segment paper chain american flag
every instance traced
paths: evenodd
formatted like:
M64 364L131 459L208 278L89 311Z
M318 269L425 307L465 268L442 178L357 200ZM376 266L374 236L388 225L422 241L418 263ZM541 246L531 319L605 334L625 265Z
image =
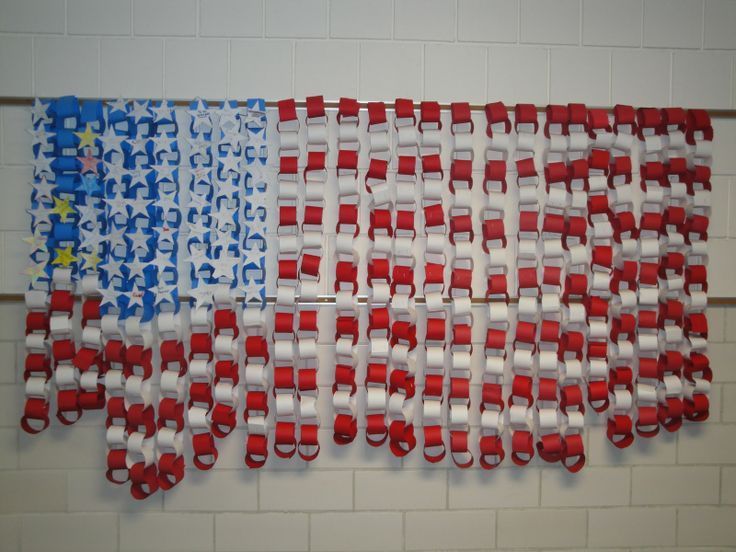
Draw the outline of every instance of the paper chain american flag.
M609 440L619 448L690 421L707 420L712 375L707 354L707 247L713 131L707 111L615 105L611 112L578 104L548 106L541 115L534 105L491 103L475 113L468 103L452 103L448 111L435 102L397 99L391 107L342 98L336 110L327 109L321 96L306 98L306 110L285 99L269 110L263 98L209 104L197 98L187 108L170 101L82 100L71 96L34 101L31 111L33 170L26 332L24 431L37 434L48 426L52 410L61 424L73 424L88 410L105 410L108 480L129 483L135 499L173 487L184 477L186 460L203 471L217 463L218 443L238 427L245 428L244 461L249 468L264 466L270 456L315 460L327 427L339 446L359 437L402 458L419 445L426 460L493 469L509 457L522 467L536 456L575 472L585 465L583 429L604 421Z

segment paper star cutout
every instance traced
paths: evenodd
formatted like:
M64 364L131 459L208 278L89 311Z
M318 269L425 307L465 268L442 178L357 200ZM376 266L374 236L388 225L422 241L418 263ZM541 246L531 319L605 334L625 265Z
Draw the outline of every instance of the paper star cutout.
M240 157L236 155L233 151L228 151L224 157L219 157L218 160L220 167L220 173L228 176L230 172L239 173L240 171Z
M206 196L195 193L191 193L189 202L188 207L190 211L194 211L201 214L203 210L204 210L212 206Z
M170 192L160 192L159 197L155 202L155 207L162 209L162 218L166 218L169 212L179 212L179 207L176 202L178 196L176 191L172 191Z
M40 180L32 182L32 186L36 193L36 200L46 199L50 202L52 199L52 191L56 188L56 184L48 183L47 178L43 176Z
M148 139L139 137L135 138L126 139L126 143L131 146L130 154L135 155L138 153L146 154L146 148L148 143Z
M212 121L207 107L201 99L197 99L194 103L196 107L188 110L188 113L192 119L192 132L207 132L212 130Z
M209 157L210 154L208 150L210 146L210 141L202 137L198 136L194 136L186 139L186 140L190 146L189 156L192 157L196 155L200 155L204 156Z
M152 137L151 140L153 143L153 151L154 155L161 152L173 153L172 145L176 143L176 138L171 138L167 133L162 133L162 134Z
M118 260L111 256L108 256L105 262L101 267L104 271L109 282L111 281L116 277L123 278L122 269L123 265L123 261Z
M70 204L68 199L61 199L53 196L54 206L52 210L52 214L59 214L61 222L67 222L70 215L74 214L75 210Z
M104 162L105 176L105 181L112 181L118 184L121 184L124 176L128 174L128 171L120 164L116 163Z
M261 251L257 248L252 248L248 249L242 249L243 257L243 267L253 264L257 266L257 267L261 267L261 261L265 256L265 252Z
M162 303L174 303L174 299L173 294L176 289L176 286L163 283L160 280L156 288L154 288L155 296L154 306L157 306Z
M139 276L144 278L144 270L150 265L147 263L142 263L139 258L136 257L125 265L128 270L128 278L131 280Z
M22 240L30 245L31 253L32 254L38 251L45 252L47 251L47 237L44 235L36 228L31 236L24 237Z
M154 260L150 261L148 264L157 268L159 276L167 269L175 269L176 267L168 255L165 254L158 250L157 251Z
M238 118L241 113L241 109L238 107L236 102L224 101L219 111L220 119L220 128L231 128L234 126L238 126Z
M153 165L153 168L156 172L156 183L166 180L174 182L175 178L173 172L179 167L176 165L170 165L166 163L161 163L163 164Z
M224 255L219 258L211 261L210 263L213 269L212 277L215 279L224 278L233 279L235 266L238 262L238 258Z
M119 98L111 102L107 102L110 109L110 115L116 111L120 111L125 114L127 114L127 102L121 98Z
M173 122L172 110L167 101L161 101L158 106L151 106L150 109L153 114L153 118L154 122L165 121L169 121Z
M132 308L137 306L143 308L143 299L145 292L140 290L136 284L134 284L132 290L125 294L128 298L128 308Z
M108 230L106 238L110 245L110 249L114 251L120 247L125 247L127 246L125 238L126 227L116 228L114 224Z
M229 199L233 198L240 194L240 187L237 182L233 182L232 179L225 179L217 182L215 194L215 199L222 197Z
M52 213L52 209L40 203L35 207L26 211L33 217L33 224L38 225L44 222L51 224L50 216Z
M37 129L29 129L28 131L32 137L32 146L40 145L42 149L49 145L49 138L50 138L56 135L52 132L48 132L44 126L41 126Z
M218 230L215 233L215 238L211 245L211 249L215 250L222 247L222 250L226 250L232 245L236 243L236 242L231 235L230 232Z
M246 285L242 288L244 292L244 299L246 303L255 302L262 303L263 301L262 293L264 289L264 284L260 283L256 283L255 279L250 279Z
M101 188L100 184L96 175L86 174L81 175L81 181L78 187L78 189L84 192L88 195L91 196L101 192Z
M213 292L211 286L205 285L203 286L195 287L190 290L189 294L194 303L196 307L208 305L212 304L212 300Z
M246 220L253 221L256 219L265 220L267 211L266 206L266 194L257 192L245 197L247 204L244 213Z
M113 307L117 307L117 303L118 293L114 288L111 281L110 281L107 287L99 287L99 291L102 296L101 306L108 305L112 305Z
M173 245L175 236L176 228L172 228L165 222L161 227L157 229L157 237L159 244L169 244Z
M142 249L147 252L149 247L148 242L152 236L143 233L140 228L137 228L135 232L129 233L125 236L130 242L133 253L139 249Z
M212 216L216 222L217 228L223 229L228 225L234 225L235 223L236 207L228 207L225 202L221 202L216 211L212 212Z
M54 173L51 167L51 164L54 159L53 157L47 157L43 152L39 152L39 155L33 158L32 163L34 170L34 176L38 177L39 176L46 173L50 175Z
M102 243L107 239L106 236L101 233L98 228L93 227L92 229L86 229L82 228L81 232L82 236L81 241L80 248L86 250L93 251L97 251L101 243Z
M194 239L200 242L205 242L205 237L210 230L210 229L203 224L200 220L196 221L188 224L189 236L189 240Z
M194 185L202 183L206 185L211 185L211 167L199 165L191 168L191 172Z
M97 271L98 264L103 260L98 256L96 252L92 252L90 253L82 253L81 256L84 261L84 268L94 271Z
M143 199L127 199L127 205L131 208L131 213L130 218L135 218L138 214L146 218L150 218L147 209L154 201Z
M39 98L35 98L31 109L32 123L35 125L40 122L50 122L51 119L47 112L48 108L48 104L44 104Z
M208 263L211 261L207 256L207 251L206 247L201 249L196 249L190 250L190 257L189 261L194 269L194 272L197 276L201 270L203 265Z
M103 200L107 205L109 209L107 216L111 218L118 214L128 217L126 206L128 201L120 195L115 194L115 196L107 198Z
M109 153L115 151L123 155L122 143L127 140L125 136L116 134L113 129L109 129L106 133L99 138L105 151L105 153Z
M77 148L82 149L88 146L94 149L95 145L95 140L100 136L93 131L90 123L87 123L84 132L74 132L74 134L81 140Z
M100 213L99 213L98 209L91 205L78 205L77 210L80 216L78 224L81 227L88 223L92 223L93 227L98 227L98 222L97 218Z
M29 277L31 281L31 284L35 287L39 279L47 279L48 276L45 270L46 266L46 262L40 262L38 263L33 263L29 265L23 270L23 274Z
M129 115L133 117L135 123L138 124L141 119L150 117L151 115L148 106L149 103L147 99L146 101L142 102L133 101L133 107Z
M242 134L237 130L233 129L234 130L226 130L223 134L220 140L219 145L220 147L225 146L229 146L234 149L239 151L242 147L248 140L246 136Z
M80 170L81 173L91 172L97 175L98 173L98 169L99 159L92 156L90 151L88 148L86 155L83 157L77 157L77 160L82 163L82 167Z
M150 173L152 169L146 169L141 167L137 167L129 171L128 175L129 174L131 178L131 181L129 186L129 190L135 190L139 186L148 187L147 177Z
M54 248L56 256L52 263L54 265L65 267L68 267L79 259L73 255L72 250L72 246L70 245L64 248Z

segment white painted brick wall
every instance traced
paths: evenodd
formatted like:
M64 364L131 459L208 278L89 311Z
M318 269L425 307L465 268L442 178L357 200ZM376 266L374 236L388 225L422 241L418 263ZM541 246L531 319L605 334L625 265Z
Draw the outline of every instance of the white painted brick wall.
M140 504L104 479L104 432L100 413L88 415L75 428L54 427L32 439L17 429L22 389L22 304L0 304L0 511L2 551L212 550L225 551L476 550L497 549L719 550L736 548L736 337L736 307L709 309L711 349L715 375L710 422L651 440L639 439L623 453L609 445L600 426L586 432L587 468L575 477L537 461L524 470L507 465L492 472L426 465L418 451L403 461L359 441L346 448L332 444L329 418L320 433L321 455L312 465L272 457L262 472L250 472L242 467L243 429L221 443L218 465L209 473L189 472L181 487ZM203 0L0 0L0 96L64 95L144 97L286 97L322 93L330 100L348 94L366 101L399 97L470 101L623 103L735 108L736 1L730 0ZM29 151L26 109L0 106L0 293L21 293L25 282L18 274L23 261ZM736 270L736 120L715 120L716 133L710 279L713 296L733 296L733 274ZM321 409L329 408L329 373L320 374ZM327 338L319 354L331 358ZM322 319L329 328L331 312L326 308Z

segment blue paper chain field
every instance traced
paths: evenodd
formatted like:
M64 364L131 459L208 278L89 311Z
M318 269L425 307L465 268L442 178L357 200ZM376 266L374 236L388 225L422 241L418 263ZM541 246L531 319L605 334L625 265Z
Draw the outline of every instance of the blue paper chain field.
M264 99L249 99L246 104L247 112L245 121L248 139L245 150L246 167L245 182L245 198L242 211L244 227L242 246L243 252L242 274L241 278L244 291L246 304L261 303L261 309L265 308L266 301L265 288L266 266L265 262L266 248L266 219L267 211L265 203L267 190L266 175L266 165L268 157L268 149L266 139L267 120Z

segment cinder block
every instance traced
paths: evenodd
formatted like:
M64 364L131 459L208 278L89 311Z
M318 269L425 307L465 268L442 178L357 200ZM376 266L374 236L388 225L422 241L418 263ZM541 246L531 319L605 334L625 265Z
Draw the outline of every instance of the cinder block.
M556 509L531 509L529 510L504 510L498 512L498 546L505 548L530 548L539 549L584 547L586 543L586 510Z
M487 42L516 42L517 38L518 16L518 0L458 0L458 41Z
M396 0L395 5L394 37L398 39L444 41L452 41L455 37L455 2L451 0Z
M347 38L356 39L360 38L379 39L390 39L392 30L392 16L393 8L391 0L342 0L338 2L330 2L330 36L337 38Z
M338 510L353 509L352 471L316 471L306 470L291 472L261 472L260 477L260 510L295 511L318 510Z
M468 101L472 103L482 103L486 95L486 76L487 52L485 48L474 46L440 45L426 45L425 50L425 98L443 102L458 101ZM458 83L462 83L462 87L457 87Z
M580 48L561 48L551 50L550 81L550 103L557 103L582 102L592 105L606 105L610 103L609 89L610 75L609 71L610 61L610 54L607 50ZM584 72L581 67L585 68Z
M102 39L101 44L101 94L106 97L139 97L158 98L163 96L163 41L159 39L135 38L137 39Z
M375 470L355 472L355 510L394 510L439 509L447 506L447 478L445 473L440 470L395 470L391 471Z
M199 35L205 37L260 37L263 32L263 3L259 0L204 0L200 2L199 23Z
M0 427L17 427L22 412L23 396L23 387L19 384L9 384L5 385L0 385Z
M292 552L308 551L309 543L309 517L305 514L260 513L250 514L224 513L215 515L215 549L219 552L266 552L271 551Z
M705 48L723 49L736 49L736 39L733 32L733 25L736 20L736 4L728 0L705 0L704 44Z
M610 468L587 468L574 474L558 469L551 468L542 470L541 495L541 506L611 506L629 504L630 473L628 468L620 467Z
M684 507L678 508L678 529L677 536L679 545L703 546L732 547L736 541L736 525L733 521L736 517L736 508L722 506L720 507Z
M736 463L736 426L710 423L690 424L683 427L678 433L678 464L723 464Z
M196 470L187 470L185 479L174 488L167 492L164 497L164 511L209 511L213 512L228 511L241 511L258 510L258 473L244 468L236 470L220 470L209 473ZM237 488L237 492L232 491Z
M722 387L722 422L736 422L736 384L724 384Z
M702 2L690 0L644 0L644 28L643 32L644 46L678 48L700 48L702 37Z
M610 46L632 46L637 47L641 45L641 26L634 23L641 21L643 15L642 0L626 0L613 3L602 0L584 0L583 5L583 32L582 41L583 45Z
M89 96L94 97L99 95L98 79L99 75L98 67L99 45L99 40L95 38L35 38L35 93L40 96L59 96L73 92L80 96Z
M676 540L676 510L672 508L630 508L592 509L588 511L588 546L593 547L611 546L628 547L641 547L645 546L674 547Z
M230 70L229 97L243 97L284 98L292 95L293 89L292 50L292 42L275 40L264 41L260 40L232 40L230 44Z
M539 506L540 494L540 470L535 468L517 469L511 467L495 469L489 472L484 470L458 470L452 469L449 474L449 508L454 509L499 508L511 508L534 507Z
M26 130L29 126L29 111L20 106L1 106L0 111L2 118L2 158L5 165L30 165L32 160L31 135ZM18 331L18 325L15 325L16 332L12 333L13 339L23 339L22 331ZM10 308L24 307L20 303L14 307L11 304ZM12 339L6 336L2 339Z
M165 50L165 96L173 98L193 98L199 96L207 98L220 98L225 96L227 88L228 58L228 48L227 41L214 39L205 41L201 40L175 39L166 41Z
M508 105L513 105L517 103L525 103L546 104L548 100L548 50L544 48L512 46L508 47L490 47L489 52L488 91L488 101L503 101Z
M211 551L214 547L213 514L171 514L149 513L142 515L131 513L125 513L119 515L120 547L120 552L178 552L184 550L199 552Z
M82 426L60 427L52 425L44 431L41 436L29 436L24 432L20 432L19 457L19 465L21 469L42 469L91 468L104 469L106 460L105 426L87 427Z
M580 3L576 0L563 0L552 3L541 0L520 0L520 41L524 43L547 44L560 44L575 45L579 44Z
M0 5L0 31L4 32L23 33L64 33L65 29L64 0L1 0Z
M3 544L7 549L8 552L20 552L21 548L21 516L17 515L0 515L0 534L3 538Z
M724 467L721 468L721 503L723 504L736 505L736 467Z
M495 540L495 513L491 511L452 511L418 512L411 511L406 513L405 520L405 546L407 550L445 550L486 549L492 547Z
M327 36L326 5L326 0L272 0L265 3L265 18L266 24L265 33L267 37L321 38Z
M669 104L670 88L670 53L663 50L615 49L612 53L612 102L638 106L642 105L665 106ZM648 86L632 86L636 82L646 82ZM611 7L616 7L608 2Z
M294 96L301 98L317 94L324 95L326 99L338 99L343 96L350 97L357 97L357 71L358 51L357 44L352 42L312 42L302 41L296 43L296 50L294 80Z
M673 56L672 99L673 105L682 105L692 108L729 108L731 104L731 76L730 72L732 57L730 53L717 52L676 51Z
M727 177L720 177L716 176L711 178L712 187L711 196L712 209L709 227L709 236L723 238L729 236L728 229L730 202L730 179ZM709 339L714 340L710 332L709 330Z
M89 35L131 35L131 0L67 0L67 30L68 34Z
M196 0L133 0L133 10L134 14L133 29L135 35L162 36L194 36L196 32L197 5Z
M32 41L31 37L11 36L1 36L0 41L0 74L4 75L0 82L0 94L7 96L29 96L33 94L32 77Z
M106 478L102 469L67 470L67 497L68 511L73 512L144 512L161 511L164 493L158 492L142 501L134 499L131 495L129 485L113 485Z
M55 552L114 552L118 550L118 541L117 516L113 514L77 514L60 513L60 514L22 515L21 545L24 552L47 552L51 549ZM146 536L153 542L167 539L157 539L158 531Z
M66 474L62 471L14 471L2 470L0 474L0 496L4 497L0 503L0 514L51 512L60 512L65 510L67 497L66 488Z
M717 504L719 500L719 468L699 466L695 467L663 467L633 467L632 472L632 504L643 505Z
M332 438L333 430L323 429L318 432L321 448L319 456L309 466L322 469L397 468L401 468L401 460L388 452L385 447L373 447L366 442L364 431L359 430L355 440L347 445L337 445Z
M394 551L402 550L402 514L398 512L378 512L374 513L362 512L352 512L348 513L333 513L311 514L310 519L310 538L311 550L329 552L364 552L373 550Z

